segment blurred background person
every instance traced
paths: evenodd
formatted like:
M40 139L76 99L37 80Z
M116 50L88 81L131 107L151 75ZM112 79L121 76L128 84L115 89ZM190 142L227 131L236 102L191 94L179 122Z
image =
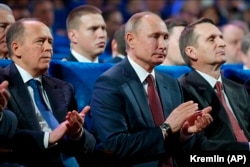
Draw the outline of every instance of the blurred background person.
M216 24L214 25L220 26L226 23L225 18L221 13L221 11L218 7L216 3L215 2L213 3L208 5L202 6L202 7L198 16L200 18L204 17L207 18L211 19Z
M242 38L250 31L245 23L245 22L238 20L234 20L222 26L221 29L223 37L223 38L227 44L225 48L226 50L226 63L242 63L241 60L241 52L240 47L241 49L241 44Z
M245 69L249 70L250 68L250 33L247 34L247 35L243 37L241 47L242 54L241 56L241 60L243 64L243 69Z
M112 58L107 61L109 63L117 63L124 59L127 55L126 49L125 34L125 25L123 25L117 30L116 31L113 38L111 43L112 53Z
M38 19L49 27L52 31L53 33L53 26L52 28L54 21L54 7L52 1L48 0L34 0L32 1L31 2L29 8L30 9L30 13L32 18L36 18Z
M189 23L179 17L174 17L165 20L165 23L167 26L169 34L169 43L168 48L167 55L163 63L163 65L185 65L185 63L181 55L179 47L179 38L182 31L188 24Z
M13 12L13 13L15 20L18 20L24 18L28 18L30 17L30 13L27 7L27 6L20 4L15 4L11 6L10 6Z
M168 17L169 17L170 13L169 6L169 0L145 0L145 8L146 10L154 13L158 15L164 20Z
M123 24L123 18L122 14L119 9L112 6L108 6L102 10L102 15L106 24L107 36L107 45L105 49L105 54L102 54L100 58L103 59L108 59L112 57L112 53L111 44L115 31Z
M98 63L99 61L98 56L104 52L106 45L107 40L107 36L106 25L102 15L102 11L98 8L94 6L90 5L81 5L72 10L69 14L66 21L68 37L69 37L70 41L71 52L69 56L63 59L64 60L82 62L87 62Z
M1 4L0 2L0 59L9 59L8 52L8 50L6 40L6 33L8 28L11 24L15 22L15 19L13 15L12 11L10 7L4 4Z

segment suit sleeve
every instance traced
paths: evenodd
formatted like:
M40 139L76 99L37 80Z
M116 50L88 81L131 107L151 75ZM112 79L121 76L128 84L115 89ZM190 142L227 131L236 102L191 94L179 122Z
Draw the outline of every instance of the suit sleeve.
M4 110L2 113L2 118L0 122L0 136L7 137L7 138L11 138L14 134L15 130L16 132L17 124L18 122L16 117L15 114L8 110Z
M218 111L220 111L221 110L217 98L215 94L214 93L212 98L211 96L212 101L211 106L212 104L212 112L210 113L214 120L207 128L200 133L199 133L194 136L195 138L195 142L193 147L191 148L189 147L190 151L201 151L199 150L208 151L249 151L249 144L247 143L242 142L238 142L232 137L232 133L228 130L227 126L222 122L218 116ZM196 88L185 82L185 80L181 80L181 82L182 88L184 93L185 101L192 100L193 100L199 104L199 108L203 108L208 106L209 104L204 97L200 96L200 94L196 92ZM227 138L226 140L224 139Z

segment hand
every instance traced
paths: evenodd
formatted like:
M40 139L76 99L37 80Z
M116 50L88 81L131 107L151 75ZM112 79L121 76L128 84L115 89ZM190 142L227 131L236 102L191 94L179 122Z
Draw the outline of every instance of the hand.
M79 114L77 111L73 110L72 112L68 112L67 116L66 117L67 122L66 127L67 125L67 131L66 133L68 137L72 138L76 138L80 136L81 136L82 132L83 125L84 123L84 119L85 115L89 112L90 108L91 107L88 106L84 107L82 111Z
M197 133L201 131L209 125L213 120L213 119L209 113L210 112L212 111L212 108L209 106L200 111L196 111L196 113L191 116L183 125L182 129L181 129L183 134L188 135L193 133Z
M198 110L198 104L193 102L194 101L189 101L184 103L183 103L173 110L166 120L165 123L168 123L170 126L173 133L174 133L180 130L184 122L195 113L196 110Z
M67 130L66 124L67 122L65 121L63 122L55 129L51 132L50 131L49 138L49 144L52 145L59 141L65 134Z
M10 94L7 89L8 87L8 83L9 85L8 81L3 81L0 85L0 112L4 111L5 107L6 108L8 101L10 98Z

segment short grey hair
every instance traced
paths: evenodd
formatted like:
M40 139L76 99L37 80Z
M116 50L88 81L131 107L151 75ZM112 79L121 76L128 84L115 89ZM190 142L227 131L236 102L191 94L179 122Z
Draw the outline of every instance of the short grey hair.
M8 6L6 4L0 3L0 11L4 10L5 11L9 11L7 12L12 13L12 9Z
M139 12L130 17L130 18L125 25L125 37L128 32L137 33L138 28L141 22L143 17L147 15L157 15L153 13L148 11L144 11L146 12ZM129 46L127 42L126 43L126 48L128 51L129 47Z

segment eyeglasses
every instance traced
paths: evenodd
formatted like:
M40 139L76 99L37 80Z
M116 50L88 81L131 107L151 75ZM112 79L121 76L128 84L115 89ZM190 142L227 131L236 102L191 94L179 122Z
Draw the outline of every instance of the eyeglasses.
M11 23L1 23L0 21L0 33L4 32L9 25L11 25Z

